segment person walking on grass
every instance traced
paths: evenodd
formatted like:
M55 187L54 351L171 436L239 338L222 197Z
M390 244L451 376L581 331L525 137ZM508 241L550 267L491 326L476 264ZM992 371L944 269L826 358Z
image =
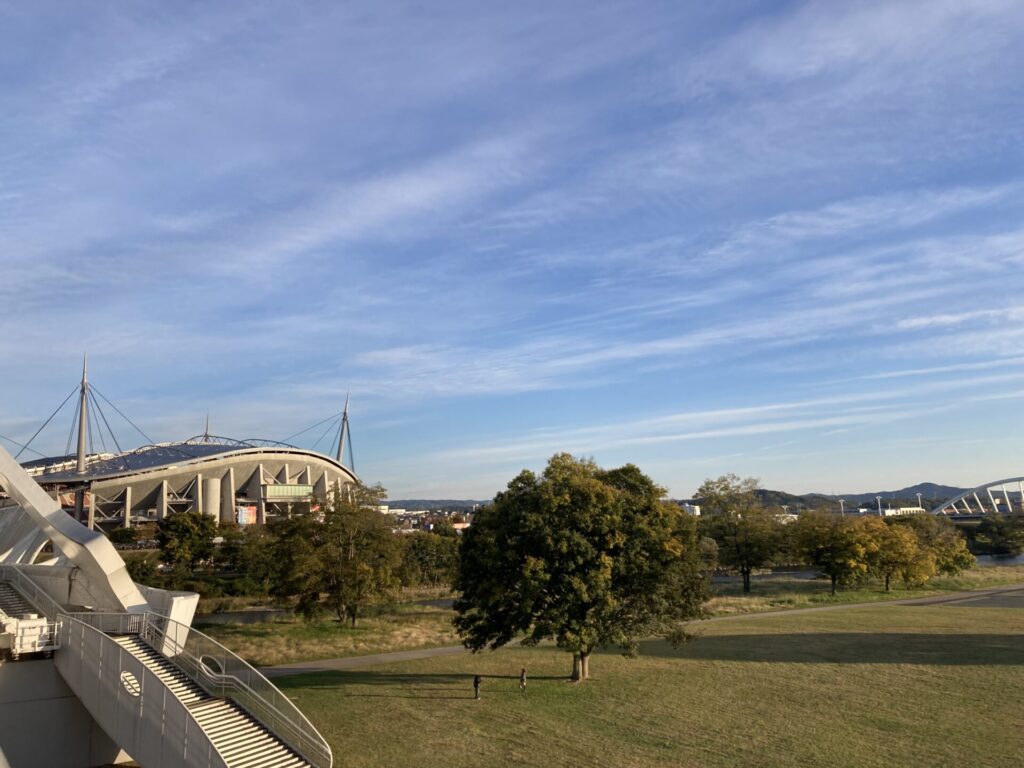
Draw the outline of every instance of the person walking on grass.
M474 694L474 699L478 700L482 697L480 695L480 691L482 680L482 678L479 674L475 675L473 680Z
M521 693L525 693L526 688L527 676L526 668L524 666L521 670L519 678L519 685Z

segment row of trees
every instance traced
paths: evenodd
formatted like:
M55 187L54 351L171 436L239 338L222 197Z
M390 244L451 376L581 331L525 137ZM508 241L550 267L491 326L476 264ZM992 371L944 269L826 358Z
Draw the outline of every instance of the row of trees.
M517 638L529 646L550 639L573 656L572 680L587 679L590 655L598 648L617 647L629 655L636 652L638 638L660 633L678 642L686 638L685 622L699 616L708 593L709 573L719 563L739 571L749 592L753 570L781 561L810 563L831 579L833 595L837 586L876 574L888 588L895 577L919 585L938 572L955 573L975 562L958 532L944 520L922 515L896 521L809 513L788 526L757 503L757 481L728 475L705 483L698 494L705 517L699 523L676 505L663 501L664 491L632 465L606 471L590 461L560 454L553 457L541 476L525 470L478 515L463 539L456 582L455 623L465 645L474 651L502 646Z
M517 638L528 646L549 639L572 655L572 680L586 680L592 652L611 646L633 655L641 638L659 634L680 642L686 638L685 623L700 616L709 594L709 572L718 565L737 569L748 592L754 570L779 562L811 564L831 579L832 588L875 575L888 587L894 578L916 586L938 572L954 573L974 563L961 535L943 520L928 515L888 520L806 513L788 526L757 503L757 481L728 476L705 482L698 494L704 514L699 523L675 504L664 501L665 491L633 465L607 470L590 461L558 453L540 475L524 470L481 512L461 539L433 534L397 534L377 508L385 492L379 487L354 486L324 502L320 515L277 520L266 526L226 531L222 545L214 549L212 521L200 515L175 515L161 523L158 537L165 560L183 570L202 566L241 581L249 594L268 594L310 620L328 614L353 624L370 606L391 600L400 586L415 583L452 583L457 593L455 625L465 645L473 650L497 648Z
M916 515L891 519L872 517L845 517L817 512L803 513L796 522L787 524L759 503L757 480L728 475L704 482L697 494L703 514L700 525L701 533L716 542L718 563L741 573L745 593L751 590L751 576L754 570L779 563L807 563L830 578L833 595L838 586L877 576L888 592L893 580L898 578L911 587L921 585L938 573L952 575L972 566L975 560L967 548L965 540L948 520L929 515Z
M321 514L296 516L272 521L266 526L218 527L212 518L196 513L176 514L159 523L156 535L163 559L170 569L169 586L188 586L209 594L212 588L240 595L270 597L310 620L331 614L354 625L361 614L371 606L389 603L403 586L451 584L457 564L458 537L452 528L439 534L428 532L396 533L391 520L377 509L386 492L381 486L354 485L332 495L321 507ZM135 573L136 578L151 583L160 578L154 573ZM224 539L218 546L213 543L218 534Z

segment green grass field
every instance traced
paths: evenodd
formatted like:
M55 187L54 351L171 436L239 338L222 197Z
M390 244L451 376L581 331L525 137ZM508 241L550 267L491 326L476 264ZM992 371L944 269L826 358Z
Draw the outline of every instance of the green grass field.
M354 629L333 619L310 624L298 619L286 619L260 624L204 624L202 615L196 617L196 626L256 666L458 644L459 640L451 624L452 611L442 607L405 602L379 614L361 618ZM1024 582L1024 565L975 569L954 578L933 579L926 588L909 590L896 586L887 594L878 585L842 590L833 598L827 581L801 579L780 575L767 580L756 580L751 595L742 595L739 583L715 585L715 596L706 606L708 613L715 616L927 596L944 592ZM211 598L207 603L229 609L243 607L248 601L242 598ZM405 600L435 599L444 595L437 588L407 592Z
M745 617L702 625L699 639L677 650L656 640L644 644L636 660L602 652L591 661L592 680L580 686L566 682L570 656L551 647L518 648L275 680L321 730L334 749L336 766L759 766L1020 766L1024 749L1024 611L1010 608L878 606L836 611ZM485 674L482 701L472 700L471 676ZM525 696L519 693L517 676L523 665L531 675Z

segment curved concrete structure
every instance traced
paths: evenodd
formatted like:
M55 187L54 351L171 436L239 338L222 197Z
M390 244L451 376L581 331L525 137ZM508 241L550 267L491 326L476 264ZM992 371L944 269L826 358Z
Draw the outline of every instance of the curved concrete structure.
M354 473L335 459L316 452L269 441L239 441L205 435L181 442L153 445L118 454L90 455L79 472L74 456L28 462L24 466L37 482L67 508L81 508L81 521L88 527L124 527L161 520L177 511L198 511L222 522L262 524L274 516L307 511L341 485L359 481Z

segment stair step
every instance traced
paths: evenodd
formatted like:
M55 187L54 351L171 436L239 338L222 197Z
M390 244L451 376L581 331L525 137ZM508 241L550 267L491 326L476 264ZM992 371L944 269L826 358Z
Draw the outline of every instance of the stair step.
M188 707L194 718L230 768L309 768L309 763L284 743L242 708L230 700L212 697L182 671L138 635L120 635L112 638L159 678L171 692Z

